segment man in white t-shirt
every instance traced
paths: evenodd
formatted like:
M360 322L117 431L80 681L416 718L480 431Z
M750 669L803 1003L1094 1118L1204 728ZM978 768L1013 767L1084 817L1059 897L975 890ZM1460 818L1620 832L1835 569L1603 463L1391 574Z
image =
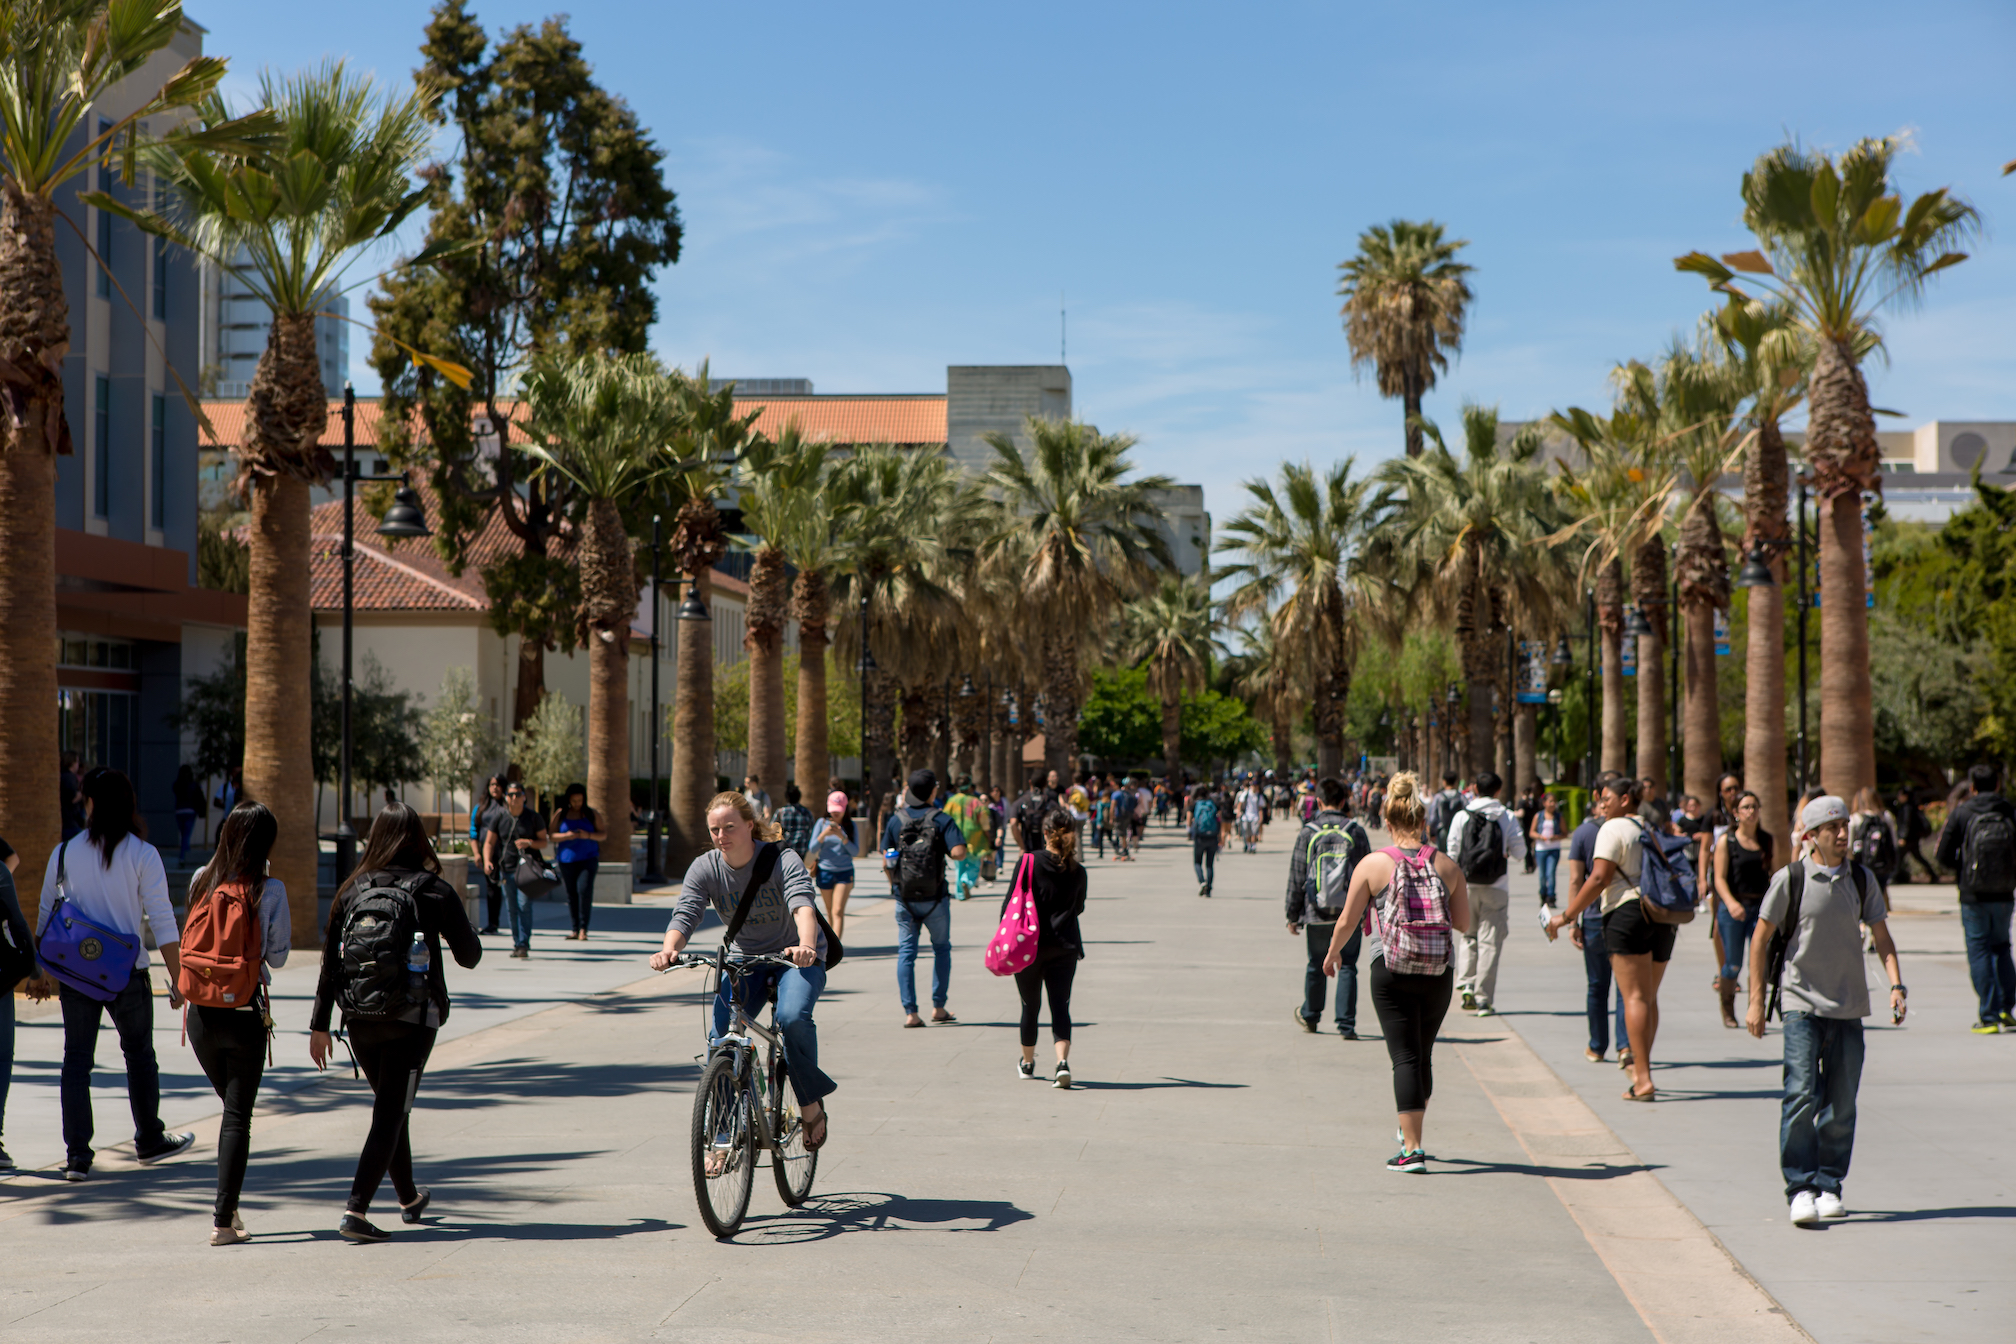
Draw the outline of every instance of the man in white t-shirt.
M1525 858L1526 842L1516 816L1496 797L1503 785L1499 775L1487 769L1476 776L1477 798L1455 814L1448 828L1448 854L1463 867L1463 842L1473 826L1495 826L1500 834L1499 854L1485 867L1463 869L1471 895L1472 922L1457 947L1456 982L1462 1008L1481 1017L1494 1015L1495 985L1504 942L1509 926L1509 881L1511 865Z

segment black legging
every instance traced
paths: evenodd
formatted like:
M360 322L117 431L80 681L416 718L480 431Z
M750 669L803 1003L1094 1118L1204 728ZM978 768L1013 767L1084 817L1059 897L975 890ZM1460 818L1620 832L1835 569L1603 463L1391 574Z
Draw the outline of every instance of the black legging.
M200 1064L224 1106L218 1142L217 1192L212 1223L217 1227L230 1227L237 1212L249 1156L251 1117L265 1067L266 1033L261 1014L256 1010L196 1006L188 1017L188 1038Z
M1432 1051L1435 1038L1449 1008L1453 985L1453 968L1434 976L1389 972L1382 954L1371 962L1369 973L1369 994L1382 1028L1393 1070L1396 1111L1403 1113L1425 1110L1432 1091Z
M557 864L567 895L572 927L586 932L592 915L593 887L599 867L599 858L580 861L561 861Z
M1020 1044L1033 1049L1038 1040L1038 1018L1045 989L1049 996L1053 1040L1068 1042L1071 1038L1070 996L1077 963L1076 955L1061 955L1037 962L1014 974L1021 1001Z
M438 1030L401 1022L357 1022L347 1024L349 1041L361 1069L373 1088L375 1097L370 1128L360 1156L347 1207L351 1213L365 1214L382 1181L389 1173L398 1202L409 1205L418 1195L412 1172L409 1120L419 1084Z

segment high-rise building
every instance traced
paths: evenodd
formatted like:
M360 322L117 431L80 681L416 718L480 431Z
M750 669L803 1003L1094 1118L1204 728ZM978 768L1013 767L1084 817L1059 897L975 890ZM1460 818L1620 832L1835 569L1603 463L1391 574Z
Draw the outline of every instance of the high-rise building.
M202 375L206 395L229 399L247 396L259 360L266 347L272 312L237 273L206 261L202 267ZM316 323L317 354L325 390L330 397L340 397L349 371L350 336L349 299L345 295L329 294L324 297ZM235 261L240 268L249 266L249 257L241 250Z

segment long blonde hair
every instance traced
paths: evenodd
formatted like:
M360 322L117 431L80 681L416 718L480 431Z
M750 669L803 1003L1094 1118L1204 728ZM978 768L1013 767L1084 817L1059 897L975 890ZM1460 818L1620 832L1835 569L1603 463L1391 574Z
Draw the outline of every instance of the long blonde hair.
M782 837L781 826L775 823L766 823L759 819L751 802L742 792L730 790L715 795L703 810L703 818L723 807L732 807L750 826L757 841L779 841Z
M1425 825L1426 808L1421 796L1421 784L1418 775L1412 772L1403 771L1393 775L1388 783L1386 797L1382 811L1389 831L1420 835Z

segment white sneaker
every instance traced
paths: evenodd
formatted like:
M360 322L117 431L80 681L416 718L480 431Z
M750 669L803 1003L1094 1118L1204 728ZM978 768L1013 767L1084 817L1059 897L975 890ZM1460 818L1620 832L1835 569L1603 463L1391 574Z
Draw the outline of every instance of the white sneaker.
M1849 1216L1842 1198L1838 1193L1823 1192L1818 1193L1816 1200L1817 1217L1822 1220L1834 1220L1843 1219Z
M1809 1190L1801 1190L1791 1198L1789 1214L1791 1223L1801 1226L1809 1226L1819 1221L1820 1216L1817 1206L1815 1194Z

